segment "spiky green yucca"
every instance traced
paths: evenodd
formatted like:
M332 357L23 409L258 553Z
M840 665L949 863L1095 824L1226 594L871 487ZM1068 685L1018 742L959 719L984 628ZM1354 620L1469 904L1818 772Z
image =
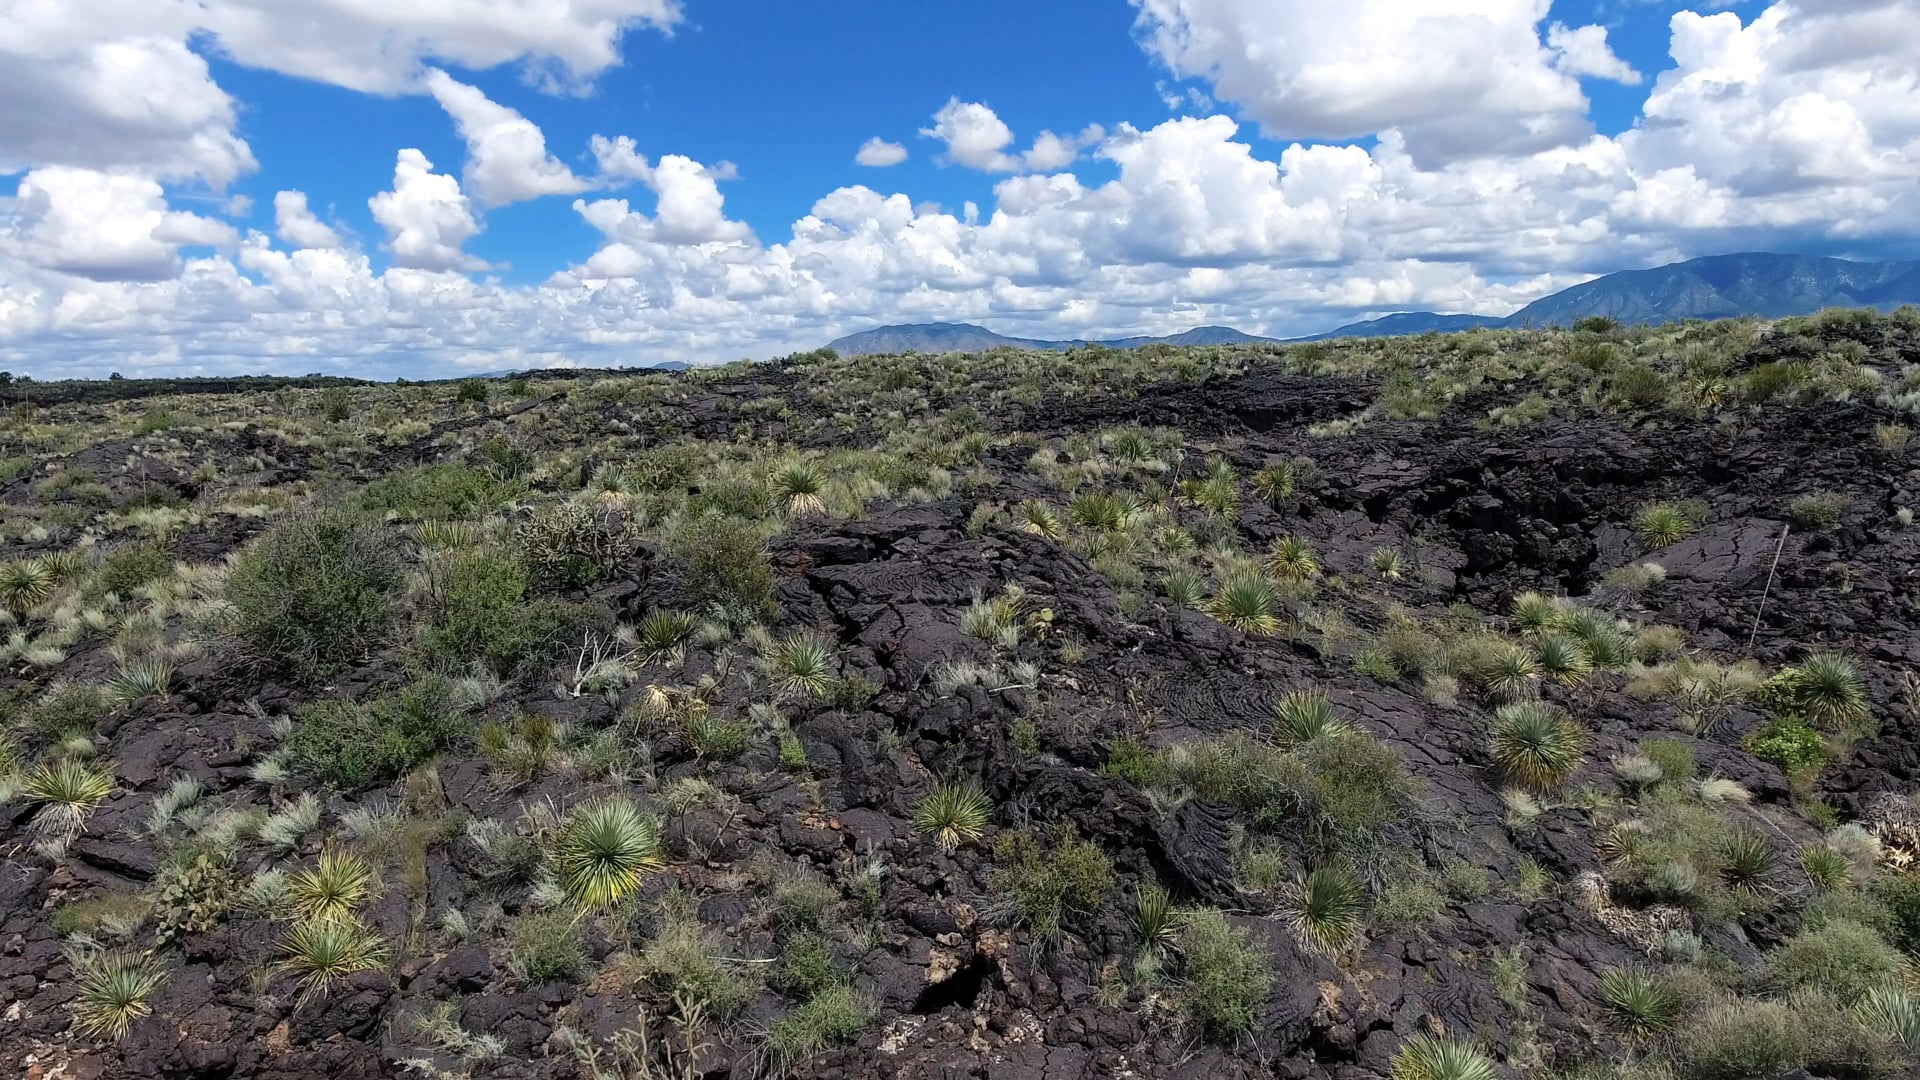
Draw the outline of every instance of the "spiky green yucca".
M1259 575L1242 575L1227 581L1209 605L1208 610L1213 617L1245 633L1259 635L1269 635L1278 632L1280 604L1278 593L1272 582Z
M151 657L132 661L119 667L106 684L107 694L113 700L129 704L151 696L166 697L174 676L174 666L164 659Z
M1816 889L1824 891L1837 891L1850 888L1854 883L1855 870L1853 862L1842 852L1823 842L1815 842L1806 845L1799 851L1799 862L1811 885Z
M991 802L983 791L973 783L943 782L921 800L915 810L914 823L917 830L934 835L943 850L951 851L962 843L978 839L985 831L991 818Z
M1309 579L1319 574L1320 566L1317 554L1305 540L1294 536L1284 536L1275 541L1266 560L1267 569L1278 578L1297 581Z
M301 918L309 920L341 919L350 917L357 906L369 894L372 877L371 869L364 857L350 851L328 850L322 852L314 869L295 872L287 882L286 893Z
M1577 686L1586 682L1592 670L1593 663L1582 643L1574 638L1560 634L1545 634L1534 640L1533 646L1539 669L1547 676L1565 685Z
M1022 531L1050 539L1058 539L1064 534L1064 527L1058 512L1045 502L1035 499L1023 501L1019 508L1019 520Z
M1279 504L1292 498L1296 494L1298 479L1298 469L1290 463L1281 463L1264 467L1253 474L1250 481L1253 490L1270 503Z
M77 976L77 991L73 1005L78 1029L87 1036L116 1040L125 1036L133 1021L151 1013L150 998L164 980L164 972L155 959L146 954L124 951L112 951L74 956L74 966Z
M1772 882L1777 864L1777 855L1765 835L1755 830L1742 828L1729 835L1719 854L1718 867L1721 878L1730 888L1756 893L1768 889Z
M56 763L41 763L26 775L22 790L28 799L43 804L35 819L35 827L44 832L72 835L80 832L89 813L113 792L113 780L111 776L78 759L65 757Z
M641 655L651 658L666 656L681 648L694 634L698 627L698 619L691 613L667 609L655 609L647 614L638 627L637 642Z
M1291 746L1306 743L1323 736L1336 735L1351 730L1351 725L1337 716L1327 695L1316 691L1287 691L1274 700L1271 707L1275 738L1284 745Z
M1092 492L1076 497L1070 505L1070 516L1074 523L1084 528L1099 531L1116 531L1122 528L1134 509L1129 500L1117 495L1101 492Z
M1544 702L1531 701L1508 704L1496 710L1491 736L1493 759L1511 782L1534 792L1547 792L1558 786L1577 767L1587 743L1587 732L1557 708Z
M1390 547L1380 547L1370 552L1369 563L1374 573L1386 580L1398 582L1404 575L1404 558L1398 549Z
M583 907L602 907L616 902L636 890L644 878L664 865L659 823L624 796L608 796L574 809L556 837L553 856L558 882L567 895Z
M1134 923L1141 940L1142 951L1156 954L1168 946L1177 938L1179 927L1179 914L1174 906L1171 892L1156 880L1140 884L1136 897Z
M1365 888L1353 874L1339 867L1322 867L1307 873L1288 889L1283 906L1287 921L1303 945L1314 950L1331 954L1347 947L1358 937L1365 904Z
M305 995L321 992L335 982L359 972L378 967L387 957L387 944L377 933L351 920L329 919L297 922L281 942L277 969L294 973L300 980Z
M1648 549L1663 548L1684 540L1697 529L1697 523L1687 509L1674 503L1656 502L1641 507L1633 517L1633 528Z
M1870 716L1871 707L1864 678L1858 664L1851 658L1838 653L1821 651L1812 653L1768 682L1777 700L1816 725L1832 730L1843 730L1860 724Z
M1199 575L1187 570L1176 570L1169 574L1163 584L1163 590L1170 601L1182 607L1196 608L1205 601L1205 583Z
M1496 651L1474 675L1489 697L1497 701L1514 702L1528 697L1533 693L1540 671L1538 660L1532 651L1516 644L1509 644Z
M826 484L826 476L820 468L810 463L800 462L779 469L772 476L770 485L774 495L791 515L801 516L823 512L825 504L822 494Z
M803 693L815 697L823 696L832 689L834 644L823 635L806 631L799 631L778 640L766 652L766 661L770 672L783 689Z
M1526 591L1515 596L1511 606L1512 616L1515 626L1524 633L1531 634L1543 632L1558 627L1565 615L1565 605L1559 599L1534 591Z
M36 559L20 559L0 563L0 606L15 612L26 612L46 601L50 596L56 584L56 575L43 561Z
M1428 1033L1422 1033L1407 1040L1395 1054L1391 1067L1391 1080L1498 1080L1493 1063L1482 1053L1467 1043Z
M1668 983L1656 974L1634 968L1620 968L1606 971L1601 977L1601 995L1608 1012L1618 1026L1629 1033L1643 1036L1668 1031L1678 1019L1681 1006L1680 996Z
M1869 989L1855 1005L1855 1015L1865 1027L1888 1037L1908 1051L1920 1049L1920 1001L1904 988L1889 985Z

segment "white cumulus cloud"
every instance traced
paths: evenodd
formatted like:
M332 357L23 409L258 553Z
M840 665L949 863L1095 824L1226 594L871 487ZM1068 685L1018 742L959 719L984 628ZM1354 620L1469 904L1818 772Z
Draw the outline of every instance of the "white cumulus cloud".
M1011 151L1015 141L1013 133L992 108L982 103L961 101L955 96L933 116L933 126L921 129L920 134L941 141L945 146L945 159L952 163L988 172L1047 172L1060 170L1076 160L1082 148L1096 144L1105 134L1099 124L1090 125L1078 137L1064 137L1043 130L1031 148L1020 154Z
M0 252L29 266L102 281L143 281L164 279L179 273L181 246L232 244L238 236L229 225L209 218L168 208L161 185L148 178L57 166L31 170L19 181L11 220L0 226Z
M906 160L908 152L903 145L876 136L869 139L860 146L855 156L856 163L863 166L881 168L896 165Z
M310 210L306 193L295 190L283 190L276 193L274 200L276 230L281 239L296 248L307 249L330 249L342 246L338 232L323 222Z
M495 103L477 88L458 82L443 71L434 68L426 74L425 87L454 120L469 152L462 177L466 190L482 205L497 206L547 195L576 194L589 185L548 153L544 136L540 128L513 109Z
M1137 26L1143 45L1176 75L1207 80L1215 97L1236 104L1275 138L1348 139L1399 128L1418 158L1436 162L1487 152L1529 152L1579 141L1589 130L1586 99L1574 77L1554 64L1559 55L1539 37L1551 0L1355 0L1331 5L1318 0L1132 0L1138 9Z
M392 189L373 196L368 203L374 219L388 231L388 246L397 267L440 271L486 269L486 263L462 250L462 245L481 230L455 177L433 172L433 165L420 150L409 148L398 152Z

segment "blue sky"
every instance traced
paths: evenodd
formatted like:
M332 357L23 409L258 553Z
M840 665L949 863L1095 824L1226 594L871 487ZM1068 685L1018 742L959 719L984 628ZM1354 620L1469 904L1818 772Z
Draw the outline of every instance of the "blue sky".
M634 30L623 41L624 64L602 75L587 98L541 94L511 68L451 71L542 127L555 154L584 171L592 167L586 144L595 132L629 134L646 146L737 165L741 179L723 185L728 211L763 236L777 237L824 192L846 183L875 183L956 209L967 199L990 206L995 177L938 163L940 143L917 133L950 97L986 103L1017 133L1076 130L1091 122L1148 124L1195 109L1191 100L1169 109L1161 89L1208 91L1204 80L1175 78L1136 43L1133 8L1106 0L977 0L960 13L939 5L852 0L821 7L802 3L689 4L686 21L670 35ZM381 234L364 205L368 194L389 185L393 146L416 145L443 169L456 168L465 146L432 98L372 96L220 61L214 52L214 78L248 105L239 125L264 167L231 190L256 197L255 217L270 225L276 187L302 187L315 206L372 239ZM508 264L507 281L538 281L595 235L562 199L501 208L468 248L490 262ZM1570 24L1601 23L1620 58L1651 74L1667 65L1666 3L1561 1L1549 16ZM1589 79L1593 124L1606 135L1632 127L1651 79L1635 87ZM874 135L905 145L911 156L880 178L854 164L854 150ZM1267 138L1255 123L1241 133L1267 156L1277 156L1293 138ZM1088 182L1105 181L1115 171L1104 162L1086 162L1076 172Z
M191 7L88 0L32 6L0 53L23 91L0 103L0 363L17 370L84 373L104 363L150 371L329 370L416 374L513 366L774 355L879 323L953 318L1035 336L1167 332L1210 321L1282 336L1410 308L1499 313L1596 274L1744 247L1865 256L1914 255L1920 235L1920 0L1850 0L1849 4L1631 0L1081 0L948 6L870 2L722 4L708 0L576 0L558 12L540 0L449 0L430 9L317 0L296 9L250 0L207 0ZM906 152L887 168L855 163L856 150L877 138Z

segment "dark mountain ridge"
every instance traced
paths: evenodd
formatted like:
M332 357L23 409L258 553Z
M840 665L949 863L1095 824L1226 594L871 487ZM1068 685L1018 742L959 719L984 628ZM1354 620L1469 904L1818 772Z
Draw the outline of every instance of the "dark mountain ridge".
M1612 273L1539 299L1506 317L1409 311L1345 325L1324 333L1285 340L1308 341L1347 337L1393 336L1487 328L1566 326L1582 318L1600 316L1631 324L1747 316L1774 318L1808 314L1829 307L1892 309L1906 303L1920 303L1920 261L1866 262L1814 256L1752 252L1705 257L1653 268ZM1250 335L1229 327L1205 326L1174 335L1094 339L1053 340L1009 337L971 323L929 323L884 326L836 339L827 346L847 356L882 353L980 351L1006 346L1025 349L1061 349L1096 343L1120 349L1159 343L1179 345L1253 343L1283 340Z

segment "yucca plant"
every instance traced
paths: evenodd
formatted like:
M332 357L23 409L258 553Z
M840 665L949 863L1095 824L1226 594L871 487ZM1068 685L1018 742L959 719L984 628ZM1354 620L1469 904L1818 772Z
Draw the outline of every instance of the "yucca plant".
M558 884L573 901L584 907L600 907L614 903L636 890L644 878L665 865L659 823L624 796L609 796L575 808L555 837L553 857Z
M1533 640L1533 648L1540 672L1566 686L1577 686L1586 682L1592 671L1593 663L1582 643L1571 637L1557 633L1543 635Z
M1353 943L1359 934L1365 906L1365 891L1361 882L1351 873L1342 868L1328 866L1309 871L1286 890L1282 906L1285 919L1304 947L1324 953L1336 953Z
M1503 705L1495 712L1491 738L1494 762L1510 781L1519 786L1537 792L1547 792L1558 786L1578 765L1588 741L1587 731L1554 706L1545 702L1531 701Z
M1407 1040L1396 1053L1392 1061L1390 1074L1391 1080L1498 1080L1494 1065L1488 1057L1470 1044L1430 1033L1421 1033Z
M1114 494L1099 492L1093 492L1077 496L1070 505L1070 516L1074 523L1084 528L1099 531L1116 531L1122 528L1135 509L1129 500Z
M118 1040L126 1035L132 1022L151 1013L150 999L165 979L165 973L157 960L148 954L128 951L109 951L77 950L71 955L77 986L73 1007L78 1031L90 1037Z
M1310 579L1319 573L1320 565L1317 555L1306 541L1294 536L1284 536L1275 541L1266 560L1266 568L1275 576L1285 580L1297 581Z
M1290 501L1296 494L1300 477L1298 467L1289 461L1266 466L1254 473L1250 479L1250 485L1255 492L1270 503L1277 505Z
M1496 701L1515 702L1530 697L1535 689L1540 672L1538 660L1532 651L1516 644L1507 644L1492 654L1475 674L1475 678L1488 696Z
M0 605L15 613L23 613L44 603L51 595L57 581L54 571L41 560L28 558L0 562Z
M1634 659L1633 641L1617 620L1603 612L1586 608L1578 608L1568 612L1561 625L1562 630L1579 642L1595 669L1612 670L1623 667Z
M1609 1014L1619 1027L1630 1034L1648 1036L1669 1031L1678 1019L1681 1007L1680 995L1666 981L1655 974L1635 968L1619 968L1606 971L1600 979L1601 997Z
M798 692L814 697L823 697L832 689L834 681L833 666L835 651L834 643L823 635L809 631L797 631L771 643L764 654L765 665L769 674L783 690Z
M1514 626L1525 634L1536 634L1557 628L1565 617L1567 606L1560 600L1535 591L1527 591L1516 595L1511 603L1511 612Z
M1719 852L1718 868L1721 879L1729 888L1750 893L1763 892L1771 887L1778 862L1776 853L1765 835L1755 830L1743 828L1730 835Z
M798 462L779 469L772 476L771 487L774 494L790 515L801 516L820 513L826 509L823 494L826 484L825 472L810 462Z
M1316 691L1296 691L1283 692L1271 705L1273 728L1276 739L1285 746L1296 746L1324 736L1336 735L1352 730L1352 726L1337 716L1327 695Z
M1631 519L1634 530L1648 549L1663 548L1684 540L1698 528L1698 523L1689 509L1676 503L1654 502L1642 506Z
M1871 709L1864 678L1858 665L1852 658L1838 653L1821 651L1814 653L1767 681L1767 694L1778 706L1805 717L1808 721L1831 730L1843 730L1857 726L1869 718Z
M1057 511L1047 503L1036 499L1029 499L1020 504L1017 517L1022 531L1049 539L1059 539L1064 533L1064 525Z
M1163 583L1163 590L1170 601L1182 607L1197 608L1206 600L1205 583L1201 576L1191 571L1177 570L1167 575Z
M336 982L357 973L378 967L385 961L388 951L386 942L375 932L350 919L303 920L293 926L282 941L276 969L293 973L302 985L302 997L322 992Z
M1854 1012L1857 1019L1869 1030L1883 1034L1908 1051L1920 1050L1920 1002L1907 989L1893 985L1885 985L1868 990L1855 1005Z
M350 851L328 850L322 852L315 868L299 870L290 876L286 885L286 895L301 918L308 920L350 919L356 907L368 896L372 880L372 869L363 857Z
M1280 599L1273 583L1262 575L1246 574L1228 580L1209 604L1208 611L1214 618L1247 634L1270 635L1279 630Z
M1180 926L1179 913L1174 906L1171 892L1157 881L1141 882L1136 894L1134 924L1141 941L1142 953L1158 954L1172 944L1177 937Z
M123 704L130 704L151 696L166 697L173 679L175 666L163 658L149 657L122 664L106 682L106 692L110 699Z
M1369 563L1374 573L1385 580L1399 581L1404 575L1404 559L1399 549L1391 547L1380 547L1370 552Z
M114 782L110 775L77 758L64 758L56 762L40 764L26 774L21 790L27 799L42 804L34 820L35 830L53 836L74 836L83 831L88 814L113 792Z
M1853 862L1842 852L1823 842L1812 842L1801 848L1798 855L1798 860L1812 887L1822 891L1839 891L1851 888L1855 882L1855 870Z
M637 629L637 651L646 659L656 659L673 654L685 646L699 627L699 619L691 613L667 609L654 609L642 620Z
M976 840L984 833L991 819L991 801L979 787L969 782L943 782L919 802L914 813L914 825L919 831L933 834L943 850L952 851L961 843Z

